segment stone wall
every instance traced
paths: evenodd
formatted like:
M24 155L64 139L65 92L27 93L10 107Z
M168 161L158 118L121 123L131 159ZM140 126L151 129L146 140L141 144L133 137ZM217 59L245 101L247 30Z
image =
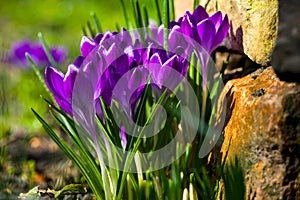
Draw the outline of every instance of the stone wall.
M279 80L271 67L264 70L260 69L253 73L242 78L231 80L227 83L223 91L223 96L226 95L228 107L227 118L229 119L224 131L224 140L221 151L224 159L227 154L226 162L232 159L237 155L243 165L246 175L247 196L246 199L265 200L270 199L300 199L300 164L300 85L295 83L287 83Z

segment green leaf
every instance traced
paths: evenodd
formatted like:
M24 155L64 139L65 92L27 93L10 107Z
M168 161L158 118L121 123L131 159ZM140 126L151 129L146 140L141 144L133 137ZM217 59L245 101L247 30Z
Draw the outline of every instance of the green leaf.
M232 159L229 164L226 164L223 170L222 178L224 182L226 200L234 200L245 199L246 188L245 183L244 173L241 165L239 161L237 156L236 156L233 161Z
M83 194L87 193L87 188L81 184L71 184L64 186L62 189L57 191L55 190L48 189L47 192L49 194L55 195L54 196L54 198L62 198L66 195L68 195Z
M148 11L146 7L144 5L143 7L143 11L144 15L143 18L144 24L143 22L144 27L148 27L149 25L149 20Z
M170 21L174 21L175 19L175 11L174 4L174 0L169 0L171 1L170 6Z
M102 29L99 21L95 13L93 12L91 12L91 16L94 22L97 33L102 33Z
M156 12L157 16L157 20L158 26L162 24L162 17L159 6L158 0L154 0L155 4Z
M164 0L163 6L164 10L164 21L163 19L164 27L164 47L168 52L168 41L169 31L170 15L169 8L170 8L169 4L169 0Z
M43 36L41 32L39 32L38 35L39 38L41 43L42 43L43 48L50 62L53 67L57 68L59 67L55 60L54 59L46 42L46 41Z
M96 35L95 30L93 29L89 21L87 21L87 26L91 36L93 39Z
M82 155L80 156L76 153L68 143L62 139L60 139L56 133L53 130L44 120L34 109L31 109L34 114L41 123L43 127L47 133L51 138L58 146L64 153L67 157L73 161L74 163L79 169L87 181L92 190L98 199L102 199L103 194L102 193L103 184L101 181L101 176L99 173L99 168L95 165L95 161L87 151L84 146L80 141L77 141L73 144L77 144L78 149L77 149Z
M54 96L53 95L50 91L46 85L42 75L41 74L36 63L33 60L28 52L26 52L25 55L29 62L30 62L35 73L38 78L38 79L47 93L48 93L51 99L55 102L54 100Z
M21 193L18 198L22 200L33 200L40 199L41 197L41 195L38 188L40 187L38 186L35 187L31 189L26 193Z
M126 24L126 28L130 28L129 25L129 20L126 7L125 6L124 0L120 0L121 5L124 17L124 19Z

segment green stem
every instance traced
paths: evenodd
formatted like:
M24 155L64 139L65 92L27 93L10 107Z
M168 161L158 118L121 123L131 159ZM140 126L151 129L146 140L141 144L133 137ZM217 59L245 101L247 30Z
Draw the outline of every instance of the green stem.
M127 28L129 28L129 21L127 12L124 2L124 0L120 0L121 5L124 16L126 27Z
M43 48L46 53L47 56L50 62L53 67L57 68L59 67L55 60L54 59L46 42L41 32L40 33L39 31L38 36L42 44Z
M160 12L158 0L155 0L155 4L157 15L157 20L158 26L162 24L162 21L161 12Z
M169 27L170 18L169 5L169 0L164 0L164 47L168 52L168 43Z
M91 12L91 15L93 19L96 29L97 33L102 33L102 29L99 21L95 13L93 12Z
M32 67L38 78L38 79L47 93L48 93L52 101L55 102L54 96L53 95L50 91L46 85L42 75L41 74L39 70L37 65L36 64L33 60L28 52L26 52L25 55L29 62L31 63Z
M175 11L174 4L174 0L169 0L171 1L170 8L170 20L175 20Z

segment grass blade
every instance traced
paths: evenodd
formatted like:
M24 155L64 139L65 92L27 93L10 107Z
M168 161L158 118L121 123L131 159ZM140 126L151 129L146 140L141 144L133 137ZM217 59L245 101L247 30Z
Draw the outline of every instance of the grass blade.
M162 23L162 18L159 6L158 0L153 1L155 2L156 11L157 17L157 21L158 25L161 25Z
M126 8L124 2L124 0L120 0L121 5L123 13L126 26L126 28L129 28L129 20Z
M174 4L174 0L169 0L171 1L170 4L170 19L171 21L175 20L175 11Z
M41 32L39 32L38 35L39 38L41 43L42 43L43 48L50 62L53 67L57 68L59 67L55 60L54 59L46 42L46 41L43 36Z
M63 140L59 138L53 130L43 119L35 110L31 108L32 111L37 118L40 122L47 133L51 138L59 147L69 159L71 159L80 170L83 175L87 181L92 190L99 200L103 200L102 199L103 194L101 192L101 188L103 188L102 184L100 184L101 182L93 180L93 176L90 171L89 165L85 162L86 160L81 158L71 147L70 145Z
M163 21L164 27L164 47L168 52L168 43L169 27L170 19L169 4L169 0L164 0L163 9L164 7L164 17Z
M46 85L42 75L41 74L39 70L37 65L35 63L31 57L29 53L26 52L25 55L29 62L30 62L35 73L38 78L38 79L42 85L45 90L48 94L53 102L55 102L53 94L52 94Z
M93 12L91 12L91 16L93 19L97 33L102 33L102 29L99 21L95 13Z
M92 38L94 38L96 34L95 35L95 31L92 27L89 21L87 21L87 26L89 31Z

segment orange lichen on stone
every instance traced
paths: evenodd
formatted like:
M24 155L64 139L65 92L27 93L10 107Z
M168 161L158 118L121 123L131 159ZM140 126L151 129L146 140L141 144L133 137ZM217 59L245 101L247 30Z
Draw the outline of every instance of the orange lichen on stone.
M253 73L242 78L231 80L226 84L222 96L226 96L228 109L226 115L227 122L224 131L224 141L221 149L223 161L227 162L237 154L240 159L247 174L247 192L249 197L254 195L258 199L271 199L274 197L283 197L289 193L300 195L299 189L298 193L293 189L295 184L299 184L296 179L300 169L298 163L300 133L300 85L295 83L287 83L279 80L271 67L264 69L260 69ZM286 181L291 181L291 184L286 185Z

